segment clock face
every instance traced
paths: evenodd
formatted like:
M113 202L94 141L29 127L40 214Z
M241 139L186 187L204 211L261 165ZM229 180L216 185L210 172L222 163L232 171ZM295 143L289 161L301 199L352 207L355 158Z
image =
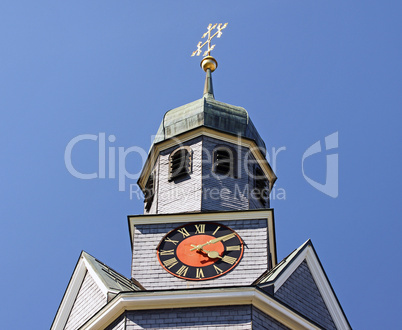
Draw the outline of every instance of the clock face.
M177 277L188 280L208 280L225 274L237 266L242 257L244 248L242 240L238 234L227 226L215 223L190 223L172 230L162 239L157 248L157 257L162 267L171 274Z

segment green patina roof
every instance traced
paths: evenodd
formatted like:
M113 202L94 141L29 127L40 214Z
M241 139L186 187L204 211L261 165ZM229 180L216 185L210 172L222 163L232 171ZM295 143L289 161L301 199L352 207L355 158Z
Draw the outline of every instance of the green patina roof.
M254 140L265 155L265 144L257 131L248 114L244 108L217 101L212 97L203 97L203 98L171 110L165 113L164 117L154 140L153 144L160 142L196 128L203 126L224 132L237 135Z

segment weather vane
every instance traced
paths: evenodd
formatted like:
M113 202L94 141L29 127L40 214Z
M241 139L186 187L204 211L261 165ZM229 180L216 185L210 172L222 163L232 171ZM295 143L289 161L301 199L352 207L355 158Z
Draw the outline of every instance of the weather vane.
M225 29L228 24L228 23L223 24L221 23L215 23L214 25L210 24L209 24L207 28L207 32L202 35L202 39L208 36L208 38L203 44L201 40L197 45L197 50L194 51L191 56L200 55L202 51L201 49L206 45L208 45L208 49L204 52L203 56L210 56L211 51L215 48L215 44L211 46L211 40L215 37L220 38L222 34L222 30ZM211 36L211 32L217 27L217 31L212 35Z
M210 55L212 50L215 48L215 44L211 46L211 40L215 37L220 38L222 34L222 30L227 27L228 23L223 24L221 23L216 23L214 24L209 24L207 28L207 32L202 35L202 39L206 37L208 38L203 44L201 40L197 45L197 50L194 51L191 56L200 55L204 46L206 45L209 47L205 51L203 55L204 56L200 64L201 68L206 72L206 78L204 88L204 98L214 98L212 83L212 77L211 73L215 71L218 65L216 59ZM217 29L213 34L215 28Z

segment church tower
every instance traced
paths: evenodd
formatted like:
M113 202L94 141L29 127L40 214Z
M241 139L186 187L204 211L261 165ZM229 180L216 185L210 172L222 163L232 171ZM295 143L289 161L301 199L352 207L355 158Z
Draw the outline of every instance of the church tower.
M131 279L126 278L85 252L81 255L54 320L52 329L140 329L144 328L251 329L350 329L349 324L324 271L310 239L280 262L277 261L274 215L270 205L269 195L277 178L266 158L264 143L245 109L215 100L211 76L217 67L217 62L210 54L214 47L210 42L215 36L220 37L227 24L210 24L204 36L208 40L203 44L199 43L193 55L200 55L202 47L207 46L201 66L206 75L203 98L166 112L158 130L138 182L144 194L144 214L128 216L129 231L132 249L132 264Z

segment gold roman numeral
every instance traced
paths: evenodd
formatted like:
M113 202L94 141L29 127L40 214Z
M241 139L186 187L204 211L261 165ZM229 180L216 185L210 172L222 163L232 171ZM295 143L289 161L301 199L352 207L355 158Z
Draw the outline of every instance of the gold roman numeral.
M183 265L177 272L176 270L176 274L180 276L186 276L187 270L188 272L188 267Z
M174 255L174 251L173 249L171 250L160 250L160 255Z
M169 242L175 244L173 245L177 245L178 241L170 239L168 236L165 240L165 242Z
M196 230L195 234L198 234L205 233L205 224L198 224L200 225L195 225Z
M228 256L224 256L222 259L222 261L232 265L236 262L237 258L232 257Z
M176 258L174 256L173 258L165 260L164 262L163 260L163 264L169 269L176 265L178 262Z
M218 226L212 234L213 235L215 235L217 231L222 227L220 226Z
M197 268L196 271L196 278L203 278L205 277L202 269L201 268Z
M182 229L178 229L178 233L179 231L183 236L183 238L190 236L190 235L186 229L184 228L180 228Z
M226 246L226 250L229 251L238 251L240 250L240 246L238 245L236 246Z
M213 265L214 268L217 274L219 274L223 273L223 272L220 268L215 265Z
M229 235L222 239L222 241L226 241L236 236L234 233L230 235Z

